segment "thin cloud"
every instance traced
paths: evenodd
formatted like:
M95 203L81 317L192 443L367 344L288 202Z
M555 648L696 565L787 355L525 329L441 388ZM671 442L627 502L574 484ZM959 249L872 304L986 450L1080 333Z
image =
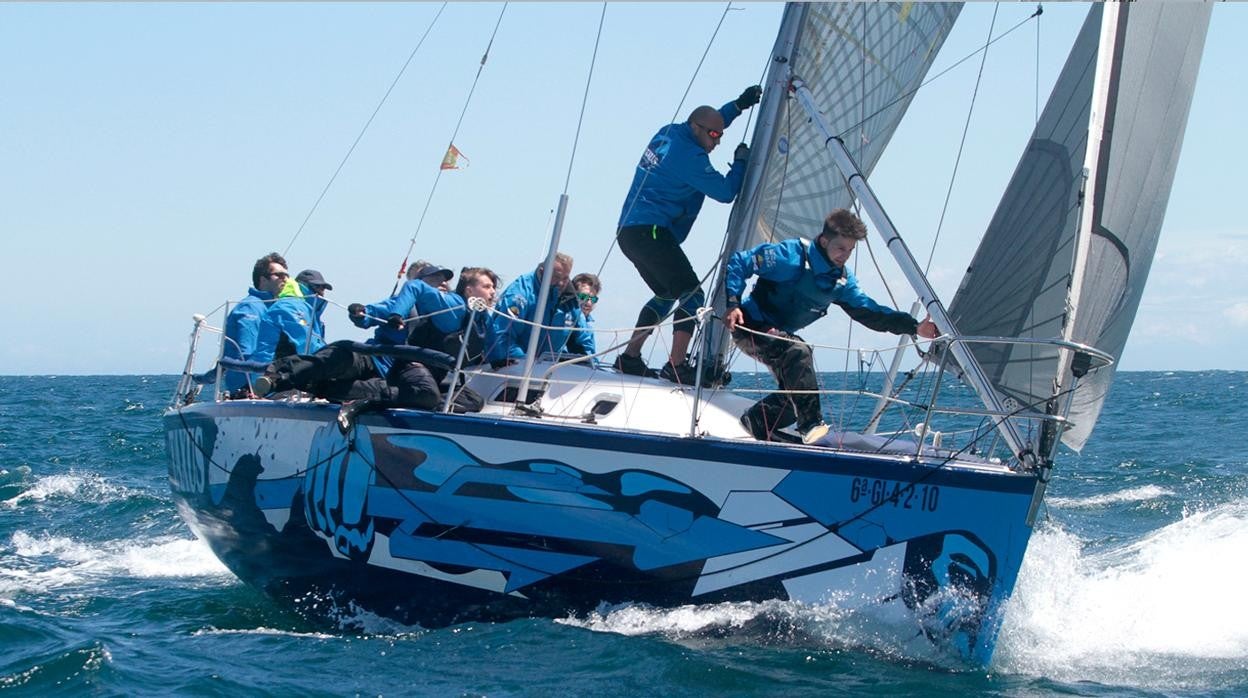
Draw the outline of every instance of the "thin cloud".
M1223 315L1234 325L1240 327L1248 327L1248 301L1242 301L1233 304L1227 308L1223 310Z

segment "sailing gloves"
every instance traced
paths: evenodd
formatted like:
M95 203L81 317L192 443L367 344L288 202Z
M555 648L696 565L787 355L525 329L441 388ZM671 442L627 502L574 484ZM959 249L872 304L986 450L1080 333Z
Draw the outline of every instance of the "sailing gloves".
M759 103L762 92L762 87L756 84L745 89L738 98L734 102L738 109L743 111Z
M366 306L359 303L351 303L347 308L350 321L357 326L362 327L367 327L366 322ZM405 325L403 317L398 314L391 314L386 317L385 325L395 330L401 330Z
M740 143L734 151L734 162L739 161L748 161L749 155L749 146L744 143Z

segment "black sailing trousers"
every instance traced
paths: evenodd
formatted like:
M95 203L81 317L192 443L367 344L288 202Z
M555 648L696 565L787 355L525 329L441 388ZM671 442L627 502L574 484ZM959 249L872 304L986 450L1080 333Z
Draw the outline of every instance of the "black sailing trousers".
M755 334L736 329L732 334L735 344L746 354L766 365L782 391L813 391L805 394L772 394L757 403L746 412L751 430L756 438L768 440L776 430L798 423L801 432L822 421L822 410L818 391L818 385L813 363L812 348L798 336L774 329L765 334ZM769 328L749 327L754 331L767 332Z

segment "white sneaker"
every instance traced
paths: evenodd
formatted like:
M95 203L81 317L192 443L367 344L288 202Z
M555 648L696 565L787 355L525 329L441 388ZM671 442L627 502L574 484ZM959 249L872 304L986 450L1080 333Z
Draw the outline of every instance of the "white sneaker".
M826 423L820 422L806 430L802 435L802 440L805 445L811 445L816 443L825 437L829 432L830 428Z

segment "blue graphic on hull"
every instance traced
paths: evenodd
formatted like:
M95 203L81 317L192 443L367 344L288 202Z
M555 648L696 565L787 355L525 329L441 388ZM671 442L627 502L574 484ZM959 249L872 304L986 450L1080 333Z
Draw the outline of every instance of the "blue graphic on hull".
M537 454L582 453L646 465L590 472L550 458L489 462L464 449L452 436L414 433L387 421L384 435L358 423L344 436L334 423L317 420L308 454L244 450L234 439L215 449L211 421L193 425L204 440L177 449L179 457L231 453L228 480L186 490L213 548L242 577L273 593L295 598L310 589L338 594L376 612L427 625L585 611L602 602L640 601L665 606L683 603L819 597L821 583L852 591L857 584L882 603L899 603L914 613L922 637L970 656L987 656L996 631L997 609L990 600L1009 596L1025 536L1020 515L1029 498L986 481L984 489L966 487L940 470L911 465L867 476L830 458L825 471L784 469L784 460L754 467L709 459L690 469L687 460L627 450L532 448L536 441L516 441ZM468 443L490 443L491 453L507 453L508 440L472 436ZM885 568L884 546L902 557L899 567ZM170 466L193 483L194 462ZM873 568L890 574L885 584L872 583ZM714 488L713 500L698 488Z
M506 574L508 592L605 558L645 573L734 553L784 544L790 541L716 518L719 509L705 497L682 484L651 472L627 471L603 475L589 474L566 464L542 460L493 464L480 460L449 439L430 435L369 436L365 426L357 425L346 437L330 425L317 431L305 478L305 510L309 526L332 540L337 551L354 559L365 559L383 519L392 557L461 568L495 570Z
M366 560L374 538L375 528L373 520L365 514L365 494L374 477L374 458L367 430L357 425L345 438L333 424L318 430L313 440L304 481L304 509L308 524L312 529L329 537L337 551L352 559Z

